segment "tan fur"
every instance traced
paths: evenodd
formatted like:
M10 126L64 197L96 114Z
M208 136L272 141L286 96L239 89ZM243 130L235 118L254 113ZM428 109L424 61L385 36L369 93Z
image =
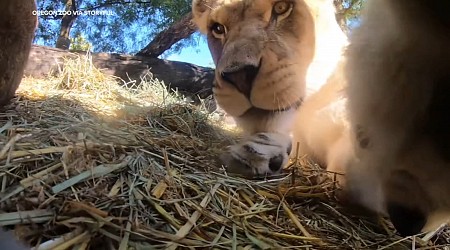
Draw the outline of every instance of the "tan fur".
M398 214L389 210L389 206L395 204L425 216L426 224L424 229L417 219L417 225L406 223L405 234L412 233L412 225L422 230L431 229L444 222L450 217L450 162L448 158L447 143L450 130L449 116L450 64L450 20L443 15L439 17L438 12L450 13L450 5L444 1L386 0L369 1L367 9L363 16L361 27L354 31L347 54L348 63L346 71L348 78L349 115L355 137L355 150L357 158L351 166L348 179L352 191L367 207L388 213L394 222ZM362 138L366 138L369 143L367 147L359 147ZM434 8L428 8L431 4L435 4Z
M233 116L241 116L252 107L270 110L289 107L305 95L307 86L316 90L325 82L327 74L333 70L340 55L342 47L345 43L345 39L334 19L332 2L323 0L293 1L296 5L291 16L269 28L272 8L275 1L257 0L227 0L195 0L193 4L194 19L200 30L208 35L208 43L216 65L217 74L232 67L242 64L256 64L262 59L261 68L256 78L249 98L245 97L238 89L217 77L217 84L214 89L217 102L227 113ZM215 21L227 27L228 32L226 38L216 40L208 29ZM329 38L334 40L334 46L329 46ZM267 130L278 130L272 127ZM320 66L310 67L320 63ZM308 70L313 71L308 76Z
M351 143L346 108L347 99L344 94L344 90L346 82L342 71L345 61L343 58L341 63L336 69L333 75L329 78L327 83L315 93L308 97L300 109L297 116L297 122L293 130L294 141L298 141L300 146L298 151L309 156L317 162L327 167L330 172L339 173L338 177L341 177L346 171L346 167L350 159L353 158L353 147ZM344 185L344 178L339 178L340 183Z
M209 47L216 65L216 84L214 88L215 97L219 105L230 115L234 117L237 123L249 137L242 143L231 148L233 155L247 160L246 166L258 168L279 152L268 155L258 156L263 163L254 164L248 163L252 158L242 148L246 143L259 147L251 141L259 140L254 136L263 132L293 134L292 145L300 141L301 154L307 154L337 172L344 172L344 166L352 154L344 108L346 102L342 95L342 90L345 84L341 66L336 66L343 64L342 51L346 44L346 39L336 22L332 0L290 0L285 2L293 3L294 7L290 15L274 23L271 22L273 5L282 1L269 0L193 0L194 20L202 33L207 34ZM246 96L244 87L236 86L224 80L220 74L242 65L257 65L261 61L260 69L252 85L250 94ZM215 22L226 26L227 33L223 37L216 38L210 29ZM269 143L279 145L280 154L285 154L281 149L291 142L280 139ZM305 100L299 109L291 107L300 99ZM262 143L259 152L270 152ZM286 138L274 135L270 138ZM265 169L253 172L264 173ZM276 111L280 109L290 109L287 111Z
M32 41L37 24L37 16L33 15L32 11L36 10L36 5L35 0L0 0L0 106L6 104L14 95L16 90L19 85L22 78L24 69L27 62Z

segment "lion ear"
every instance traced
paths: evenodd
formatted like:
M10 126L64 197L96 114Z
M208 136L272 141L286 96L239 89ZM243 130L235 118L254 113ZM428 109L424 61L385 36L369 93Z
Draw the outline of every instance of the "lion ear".
M208 21L208 17L211 11L217 3L217 0L193 0L192 3L193 22L195 23L199 30L201 32L205 34L207 33Z

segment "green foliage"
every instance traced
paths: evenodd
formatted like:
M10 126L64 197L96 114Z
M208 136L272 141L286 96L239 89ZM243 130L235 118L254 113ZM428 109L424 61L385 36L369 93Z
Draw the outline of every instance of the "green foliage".
M342 3L346 11L345 12L345 18L349 19L350 20L356 18L358 18L359 15L363 4L364 4L365 0L343 0L343 3Z
M73 51L91 51L93 46L92 45L92 44L87 41L82 35L81 33L77 33L74 38L69 39L71 40L70 50Z
M347 21L347 25L351 26L350 27L350 29L353 25L351 24L354 23L358 21L363 4L364 6L365 0L344 0L344 6L346 10L344 16L344 17Z
M359 23L359 16L362 8L366 0L334 0L334 3L337 11L338 21L342 28L346 30L350 30L354 27Z
M75 37L79 34L86 39L87 42L93 45L92 51L97 52L102 51L106 52L129 53L135 53L147 45L157 33L163 30L189 12L190 8L191 0L73 0L76 2L77 10L81 12L75 21L70 33L70 37ZM59 33L62 15L41 15L39 18L39 26L35 42L49 46L54 46ZM38 3L38 10L48 10L63 11L65 8L65 0L41 0L36 3ZM188 40L176 45L174 51L184 46L194 44L193 40ZM101 13L88 13L84 11L101 11Z

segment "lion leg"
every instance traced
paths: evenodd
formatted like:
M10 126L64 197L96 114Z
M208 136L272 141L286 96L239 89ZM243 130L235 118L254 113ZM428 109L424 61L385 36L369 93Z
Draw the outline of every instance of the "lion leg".
M28 58L37 23L37 14L32 12L36 10L36 4L34 0L0 0L0 107L6 104L14 95L22 79L24 71Z
M354 156L353 154L351 141L347 132L349 131L344 131L343 135L333 144L332 144L328 150L328 154L326 158L327 160L327 172L328 170L333 177L334 175L336 180L340 186L345 187L346 180L345 176L347 171L347 167L349 163Z

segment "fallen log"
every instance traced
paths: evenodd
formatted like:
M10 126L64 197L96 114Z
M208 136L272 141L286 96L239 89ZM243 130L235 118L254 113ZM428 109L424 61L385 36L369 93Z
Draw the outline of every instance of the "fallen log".
M136 81L138 84L142 78L151 74L156 78L163 81L167 86L173 90L177 90L181 93L197 100L197 96L203 99L210 97L212 94L212 87L214 76L214 69L183 62L165 60L156 58L118 54L114 53L110 54L106 53L92 53L92 60L94 65L108 75L113 75L122 79L126 82ZM57 74L64 66L64 57L72 58L81 55L86 55L86 52L79 51L71 52L51 47L32 45L28 63L25 69L25 76L31 76L37 78L44 78L51 74Z

